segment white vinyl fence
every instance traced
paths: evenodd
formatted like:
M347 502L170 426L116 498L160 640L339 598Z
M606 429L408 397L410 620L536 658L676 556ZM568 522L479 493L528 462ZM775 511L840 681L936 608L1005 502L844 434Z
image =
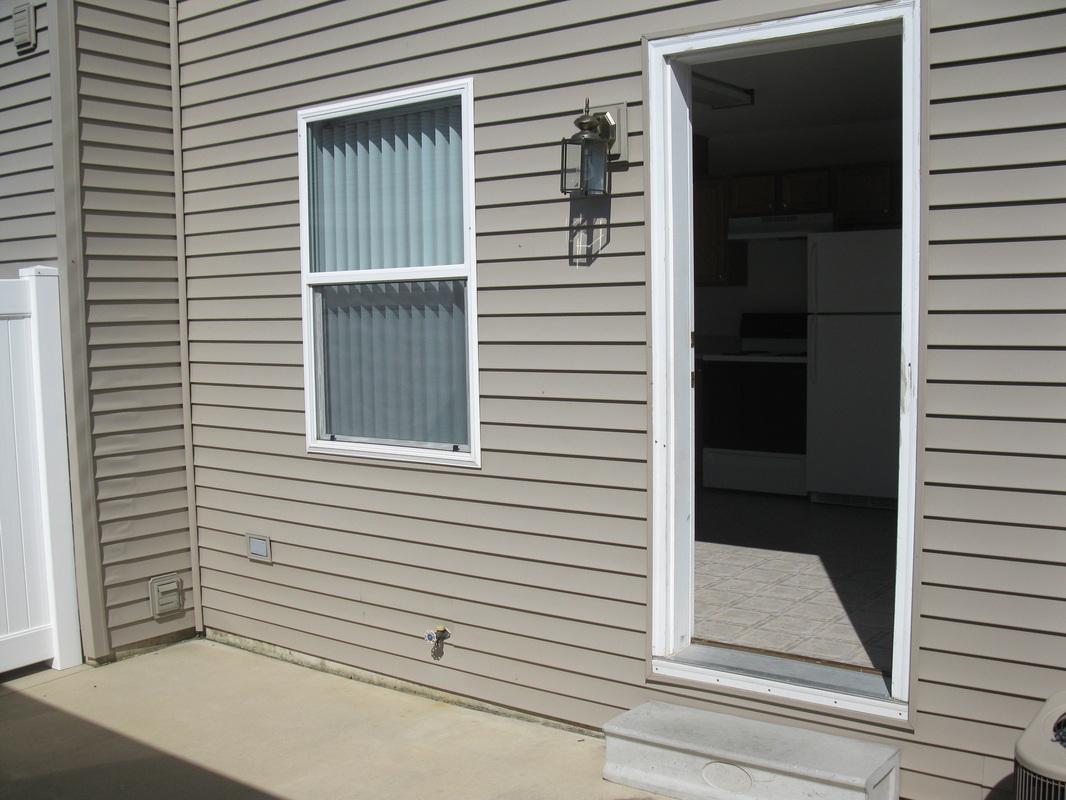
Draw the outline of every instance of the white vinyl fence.
M52 667L62 669L82 662L76 593L60 333L58 270L50 266L21 269L19 279L0 280L0 672L52 659Z

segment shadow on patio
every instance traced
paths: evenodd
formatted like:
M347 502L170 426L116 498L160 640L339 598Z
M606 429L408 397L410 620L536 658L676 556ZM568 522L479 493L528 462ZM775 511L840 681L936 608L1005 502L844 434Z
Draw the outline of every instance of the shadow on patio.
M193 797L210 800L269 800L274 797L60 710L20 693L13 693L0 699L0 795L6 800L89 800L121 798L154 798L158 800L175 800Z

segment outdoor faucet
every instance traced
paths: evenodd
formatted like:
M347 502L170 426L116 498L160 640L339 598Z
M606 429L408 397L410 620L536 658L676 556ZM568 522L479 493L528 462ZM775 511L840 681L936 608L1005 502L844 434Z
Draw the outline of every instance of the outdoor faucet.
M451 632L443 625L438 625L435 629L427 630L425 637L431 644L431 656L436 661L440 661L444 654L444 642L451 637Z

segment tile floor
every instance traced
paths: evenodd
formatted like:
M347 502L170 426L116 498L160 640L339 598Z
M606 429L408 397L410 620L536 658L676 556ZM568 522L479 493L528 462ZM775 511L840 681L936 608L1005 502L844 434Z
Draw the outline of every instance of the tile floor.
M893 605L895 511L814 504L802 498L703 489L698 512L695 577L695 636L700 640L881 671L890 670Z

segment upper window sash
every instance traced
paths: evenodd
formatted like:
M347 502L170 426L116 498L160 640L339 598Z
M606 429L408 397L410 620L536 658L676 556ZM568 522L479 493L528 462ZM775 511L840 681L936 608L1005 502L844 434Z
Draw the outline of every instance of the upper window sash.
M373 113L358 112L308 123L309 265L311 272L388 269L442 265L464 261L463 222L463 153L461 98L454 95Z
M311 184L310 143L310 125L360 114L387 116L389 111L415 105L430 104L452 98L459 98L461 113L462 162L462 218L461 241L462 261L450 275L465 274L472 278L474 259L474 222L473 141L473 83L470 77L324 105L298 111L298 150L301 208L301 270L306 282L312 275L331 274L334 282L338 280L339 270L314 269L311 256L313 246L310 213ZM377 274L364 276L360 275L359 280L385 280L382 270L344 270L344 272L372 272ZM413 266L400 269L415 269Z

